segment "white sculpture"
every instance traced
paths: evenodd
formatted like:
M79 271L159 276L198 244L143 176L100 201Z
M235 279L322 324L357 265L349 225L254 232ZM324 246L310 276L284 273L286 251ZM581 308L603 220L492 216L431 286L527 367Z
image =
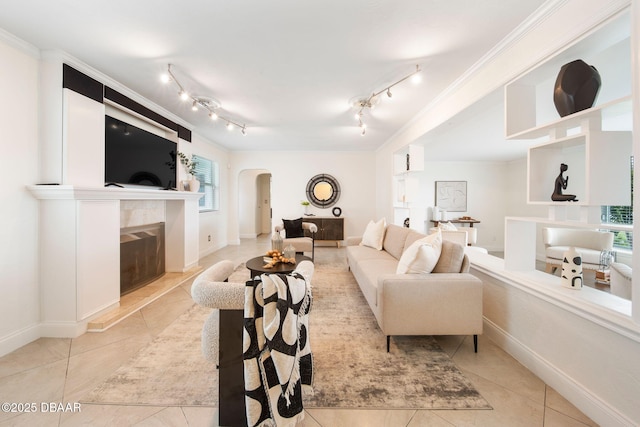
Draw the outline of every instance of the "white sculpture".
M583 280L582 259L580 254L574 247L570 247L564 254L562 266L561 279L562 286L572 289L579 290L583 287Z

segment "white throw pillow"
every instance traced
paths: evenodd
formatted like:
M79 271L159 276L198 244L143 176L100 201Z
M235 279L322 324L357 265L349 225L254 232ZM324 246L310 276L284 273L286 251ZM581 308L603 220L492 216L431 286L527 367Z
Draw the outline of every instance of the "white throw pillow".
M438 261L442 250L442 235L439 229L438 231L414 242L405 250L400 259L397 267L396 274L410 274L431 273Z
M371 247L377 250L382 250L383 244L384 235L386 227L386 219L382 217L378 222L374 222L371 220L367 226L360 244L362 246L366 246Z
M457 229L458 228L454 225L449 221L450 222L440 222L438 226L438 228L439 228L446 231L456 231Z

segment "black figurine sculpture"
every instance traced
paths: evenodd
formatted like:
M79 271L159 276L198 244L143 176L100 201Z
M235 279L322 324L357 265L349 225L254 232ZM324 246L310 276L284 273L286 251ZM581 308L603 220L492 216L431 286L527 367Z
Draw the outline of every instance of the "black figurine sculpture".
M554 191L550 198L554 201L578 201L575 195L567 194L563 194L563 190L566 190L568 183L568 175L565 179L562 174L567 171L569 167L565 164L563 162L560 166L560 173L555 181Z
M601 80L600 75L596 68L587 64L583 61L578 59L562 66L555 83L553 98L556 109L562 118L563 117L587 109L593 106L597 97L601 84Z

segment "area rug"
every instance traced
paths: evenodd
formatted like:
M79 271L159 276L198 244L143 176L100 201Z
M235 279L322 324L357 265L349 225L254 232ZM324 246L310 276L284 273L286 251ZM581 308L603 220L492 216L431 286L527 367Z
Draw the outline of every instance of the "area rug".
M353 277L344 263L323 264L318 262L313 280L313 302L310 314L310 338L314 361L314 393L304 398L304 408L466 409L492 409L487 402L460 371L432 337L392 337L391 353L386 353L386 340ZM213 364L205 360L200 351L200 333L204 322L211 310L194 305L161 333L156 339L81 401L88 403L171 406L218 406L217 371ZM250 277L244 266L239 266L229 281L242 282Z

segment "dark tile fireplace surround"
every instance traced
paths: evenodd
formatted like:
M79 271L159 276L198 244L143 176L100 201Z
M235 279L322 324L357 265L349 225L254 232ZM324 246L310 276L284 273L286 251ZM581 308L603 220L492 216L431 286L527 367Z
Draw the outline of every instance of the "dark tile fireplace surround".
M120 234L120 294L124 295L141 288L163 275L165 271L165 243L164 222L132 227L122 228Z

